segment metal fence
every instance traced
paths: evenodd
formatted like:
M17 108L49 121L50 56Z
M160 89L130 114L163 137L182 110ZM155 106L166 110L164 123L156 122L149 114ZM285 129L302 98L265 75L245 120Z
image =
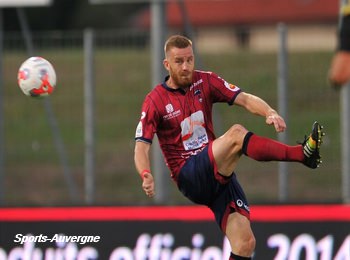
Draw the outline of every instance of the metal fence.
M86 72L84 68L85 57L83 47L83 32L49 32L33 33L32 37L36 55L45 57L55 65L59 83L49 100L56 123L55 128L60 134L67 165L62 165L50 119L44 99L26 98L17 87L16 76L18 66L28 57L22 36L18 33L6 33L4 37L3 84L4 132L5 138L3 146L5 153L1 187L4 195L2 205L61 205L84 204L86 193L86 156L84 90ZM139 117L141 102L151 88L150 67L151 58L148 33L125 30L95 31L94 36L93 70L94 74L94 125L95 129L94 166L94 205L130 205L151 204L155 202L145 197L141 189L141 181L134 168L133 160L134 134ZM303 140L305 134L309 133L313 120L317 120L324 125L327 133L322 150L324 163L318 170L310 170L297 163L290 163L287 180L288 194L287 202L341 202L341 179L340 146L343 139L340 135L339 94L328 86L326 78L333 50L316 50L288 52L288 141L291 145ZM277 67L278 53L233 48L219 53L198 52L206 70L213 70L228 81L241 86L243 90L259 95L277 108L278 104L278 71ZM278 162L260 163L243 156L236 173L252 203L279 203L279 185ZM265 126L263 119L251 116L238 108L217 105L217 135L237 121L256 133L274 138L279 138L271 128ZM189 204L169 181L169 193L168 204ZM68 186L73 183L75 196L74 200ZM69 169L69 179L64 173L65 166Z

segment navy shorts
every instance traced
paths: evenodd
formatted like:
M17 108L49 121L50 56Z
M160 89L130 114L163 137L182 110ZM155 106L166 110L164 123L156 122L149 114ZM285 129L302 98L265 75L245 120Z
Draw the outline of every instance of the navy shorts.
M228 215L233 212L237 212L245 216L249 219L250 218L249 207L245 194L234 173L229 177L224 177L217 172L214 158L212 152L212 146L210 143L203 151L189 158L181 169L177 181L179 190L194 203L208 206L214 213L216 221L222 230L224 232L225 232Z

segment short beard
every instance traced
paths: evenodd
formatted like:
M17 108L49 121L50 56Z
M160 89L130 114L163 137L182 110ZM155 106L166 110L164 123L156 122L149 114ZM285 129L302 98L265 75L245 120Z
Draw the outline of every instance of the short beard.
M190 76L185 78L186 79L181 78L181 76L177 76L176 74L172 73L170 73L170 75L172 79L172 80L176 85L177 86L181 88L185 88L189 87L192 83L192 72Z

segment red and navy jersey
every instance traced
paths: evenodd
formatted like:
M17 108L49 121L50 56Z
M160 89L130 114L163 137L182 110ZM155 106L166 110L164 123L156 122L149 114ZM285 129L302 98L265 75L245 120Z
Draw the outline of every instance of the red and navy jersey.
M143 103L140 121L137 127L135 137L136 141L143 141L151 144L155 133L156 134L167 165L170 169L172 178L176 177L187 158L201 151L211 142L215 139L212 115L212 107L215 102L225 102L232 105L236 97L242 90L234 85L227 82L212 72L206 72L195 70L193 76L193 82L188 89L172 89L165 84L167 77L162 84L157 85L145 98Z

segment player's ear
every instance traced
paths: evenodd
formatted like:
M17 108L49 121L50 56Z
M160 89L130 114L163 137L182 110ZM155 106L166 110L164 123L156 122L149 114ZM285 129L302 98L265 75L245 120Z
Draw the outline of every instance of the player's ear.
M167 59L165 59L163 60L163 64L165 68L165 69L169 71L169 63Z

